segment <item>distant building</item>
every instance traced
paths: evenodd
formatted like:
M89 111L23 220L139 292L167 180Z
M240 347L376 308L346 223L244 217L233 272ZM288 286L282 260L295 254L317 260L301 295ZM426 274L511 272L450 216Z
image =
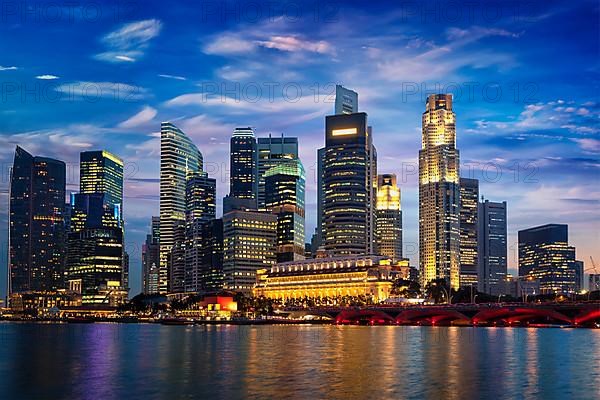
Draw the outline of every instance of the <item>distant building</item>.
M389 257L394 260L398 260L402 259L402 237L403 233L402 228L401 193L400 189L397 184L396 174L381 174L377 176L377 185L375 215L375 254Z
M155 294L159 293L159 259L160 253L159 236L160 218L152 216L151 233L146 236L146 240L142 248L142 292L145 294Z
M301 161L297 159L281 163L271 168L264 174L265 184L265 207L277 217L277 234L276 257L278 262L301 260L305 258L305 173Z
M223 246L224 242L223 229L223 219L214 219L202 224L202 230L201 253L202 259L199 274L199 291L205 293L217 292L223 289L224 285L224 259Z
M334 111L336 115L345 114L349 114L358 113L358 93L352 90L346 88L340 85L336 85L336 91L335 104Z
M367 113L355 113L352 114L326 116L326 143L323 164L323 183L324 195L322 216L323 242L325 249L333 256L345 256L374 254L374 219L376 164L376 152L372 140L372 133L367 121Z
M477 287L478 281L478 215L479 193L479 181L476 179L460 178L460 228L460 287Z
M229 195L234 198L251 200L253 204L251 208L256 208L258 189L257 154L257 145L253 129L250 126L245 128L236 128L230 140L230 191Z
M203 262L202 245L204 224L216 218L216 179L208 177L208 174L204 172L197 172L188 175L186 187L186 206L185 251L185 266L184 283L183 287L172 288L172 292L199 292L203 285Z
M512 277L506 277L503 282L504 286L503 294L509 295L515 298L518 298L525 302L532 299L528 299L528 296L535 296L541 294L540 281L537 279L521 277L514 278Z
M281 300L329 298L333 301L337 298L345 296L363 296L377 303L383 301L388 298L396 275L394 265L388 257L368 256L348 256L333 258L322 258L282 263L260 270L257 277L257 284L253 292L255 296L264 296L268 298Z
M445 279L453 289L458 289L460 282L460 223L459 152L456 147L456 130L455 123L456 117L453 111L451 94L436 94L428 96L425 111L422 116L422 148L419 152L419 254L421 285L425 286L434 279Z
M323 245L324 219L324 213L323 215L325 196L324 179L324 168L325 148L320 148L317 152L317 168L316 172L317 194L317 225L315 229L314 238L311 239L311 251L314 257L318 248Z
M9 294L31 291L53 291L64 287L65 227L64 223L66 167L64 162L44 157L34 157L17 145L15 152L10 181L9 238L9 279L8 288Z
M258 138L257 146L258 162L258 208L261 209L265 208L265 175L267 171L281 163L298 159L298 138L294 137L284 137L283 134L279 137L272 137L269 133L268 137Z
M599 291L600 289L600 274L589 274L588 281L588 290L591 291Z
M478 205L478 223L479 227L478 232L479 266L478 270L479 280L478 290L492 295L498 295L502 293L502 283L505 279L507 274L507 217L506 202L499 203L486 200Z
M518 235L519 249L519 275L539 280L542 293L572 293L580 288L580 279L578 275L583 276L582 271L577 271L582 267L582 263L575 261L575 247L568 245L568 226L561 224L548 224L524 230L519 231Z
M189 174L203 170L203 157L199 150L185 134L173 124L164 121L161 125L161 153L160 176L160 254L159 277L159 292L165 294L171 290L169 279L171 270L183 271L184 267L180 265L169 265L170 260L180 261L185 259L180 253L184 243L176 243L176 236L185 238L185 234L181 235L181 229L185 230L185 207L186 179ZM170 251L177 244L178 255L173 256Z
M224 286L228 290L250 294L256 280L256 270L267 268L276 263L277 216L268 212L234 210L223 216L223 260Z

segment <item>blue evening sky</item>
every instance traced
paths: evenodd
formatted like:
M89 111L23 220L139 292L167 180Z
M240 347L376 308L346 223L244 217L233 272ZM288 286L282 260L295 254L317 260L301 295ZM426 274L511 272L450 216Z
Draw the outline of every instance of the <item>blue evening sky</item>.
M600 203L599 6L597 1L560 1L504 2L477 0L468 2L366 1L170 1L70 2L54 1L3 2L0 11L0 163L2 176L0 190L0 270L6 271L8 176L15 145L19 144L33 154L59 158L69 164L68 191L77 191L79 151L104 148L122 157L126 164L125 200L126 238L131 260L131 294L139 293L141 245L153 215L158 214L159 140L160 121L172 121L188 134L202 151L208 172L217 178L220 197L228 192L228 140L235 126L254 126L258 136L285 134L299 137L301 157L307 171L307 242L315 227L315 167L316 149L324 143L324 117L332 113L334 84L340 83L359 92L359 109L368 113L378 153L380 172L398 173L402 194L405 252L417 266L418 215L417 160L421 136L420 128L425 96L436 91L454 93L462 175L480 179L480 193L492 201L508 201L509 235L509 270L517 268L516 232L520 229L551 222L570 224L570 242L577 247L577 256L590 268L590 255L600 263ZM1 272L0 293L4 293L5 273Z

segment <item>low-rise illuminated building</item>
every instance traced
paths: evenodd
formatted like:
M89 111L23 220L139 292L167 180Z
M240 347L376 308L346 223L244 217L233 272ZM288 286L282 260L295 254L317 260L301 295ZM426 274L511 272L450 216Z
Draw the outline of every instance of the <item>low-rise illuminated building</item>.
M393 282L398 275L398 268L388 257L372 256L351 256L343 257L308 259L277 264L269 269L264 269L257 272L257 283L253 292L254 296L259 296L286 301L291 299L310 298L332 298L346 296L364 296L375 302L381 302L389 297Z

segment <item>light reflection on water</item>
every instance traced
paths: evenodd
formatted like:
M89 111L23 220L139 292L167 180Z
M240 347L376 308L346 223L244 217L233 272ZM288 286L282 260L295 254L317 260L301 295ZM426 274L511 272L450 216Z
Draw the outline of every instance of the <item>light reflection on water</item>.
M285 326L168 326L141 324L64 324L60 325L0 323L0 392L5 399L100 399L123 398L133 399L254 398L329 398L352 399L377 398L465 398L600 398L600 330L574 329L549 329L421 327Z

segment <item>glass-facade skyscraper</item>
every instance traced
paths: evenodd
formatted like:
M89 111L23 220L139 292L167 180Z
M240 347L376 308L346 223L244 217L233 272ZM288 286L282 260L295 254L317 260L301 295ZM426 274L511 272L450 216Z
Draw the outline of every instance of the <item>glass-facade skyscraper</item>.
M377 176L377 186L375 216L375 238L376 242L375 251L377 255L386 256L396 260L402 259L402 237L403 233L402 228L401 191L397 184L397 179L395 174L381 174Z
M147 236L142 248L142 292L145 294L155 294L159 292L158 286L159 276L159 260L160 250L159 246L160 224L160 218L153 215L151 225L151 232Z
M270 136L263 138L258 138L257 144L258 170L258 208L261 209L265 207L265 174L268 170L282 162L284 163L290 160L298 159L298 139L295 137L274 137Z
M250 200L256 208L258 188L257 157L257 145L254 130L250 127L244 128L236 128L230 140L230 191L229 195L234 198Z
M453 111L451 94L434 94L427 98L426 109L422 116L422 148L419 152L419 257L421 282L423 286L436 279L445 279L453 289L458 289L460 280L459 267L460 238L459 227L459 210L460 204L459 181L459 153L456 147L455 113Z
M164 122L161 126L161 153L160 176L160 258L159 281L159 293L166 293L170 291L169 280L172 267L171 262L182 263L184 258L180 251L172 256L171 251L176 244L176 239L184 240L185 234L185 223L186 179L189 174L203 170L203 158L197 147L192 143L191 139L172 123ZM179 242L177 249L182 250L184 244ZM175 269L183 271L183 267L178 264Z
M265 177L266 208L277 216L277 245L276 250L277 262L284 262L305 259L305 172L300 160L291 160L284 163L280 163L267 171Z
M119 213L122 213L123 195L123 161L107 151L89 151L80 153L80 193L86 194L93 193L103 193L105 203L118 209Z
M64 162L49 158L33 156L17 145L15 152L10 182L9 239L9 293L33 291L49 291L64 288L65 227L64 223L65 201L66 167Z
M575 247L568 245L568 226L564 224L549 224L518 231L519 262L519 275L539 280L541 293L570 293L577 290L581 273L582 262L576 261Z
M352 90L346 88L340 85L336 85L336 93L334 111L335 115L346 114L352 114L358 112L358 93Z
M507 213L506 202L491 202L487 200L478 204L478 290L487 294L496 295L502 294L503 290L503 286L507 273Z
M323 187L324 193L322 223L323 229L323 241L325 249L331 256L374 254L374 217L376 162L376 153L372 141L371 129L367 126L367 113L355 113L326 116L326 143L323 162Z
M478 268L479 264L478 257L478 215L479 193L479 182L477 179L465 178L460 178L459 182L460 184L460 286L478 287Z

